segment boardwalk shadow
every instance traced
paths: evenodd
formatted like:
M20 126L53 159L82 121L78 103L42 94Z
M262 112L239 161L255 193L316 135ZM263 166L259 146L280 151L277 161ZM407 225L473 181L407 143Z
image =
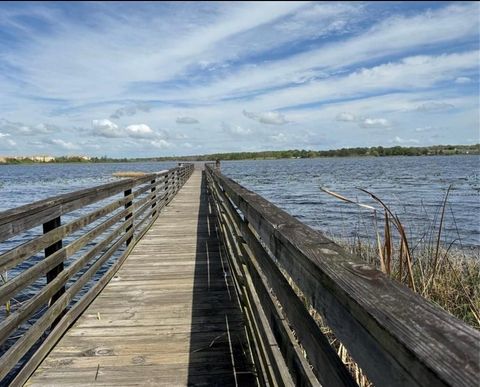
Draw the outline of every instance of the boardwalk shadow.
M202 173L199 216L198 221L196 255L192 308L192 317L188 377L188 385L231 386L251 386L256 384L245 332L244 324L239 304L231 280L227 262L220 254L220 245L217 234L216 221L207 191L205 177Z

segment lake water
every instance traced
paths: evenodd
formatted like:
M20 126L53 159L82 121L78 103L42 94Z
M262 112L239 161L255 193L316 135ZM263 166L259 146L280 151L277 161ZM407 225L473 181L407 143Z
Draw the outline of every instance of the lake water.
M348 204L321 191L319 186L359 202L380 208L379 204L358 189L363 188L376 195L397 214L407 230L407 235L415 240L427 241L432 238L431 232L433 223L438 225L441 205L448 187L452 186L448 199L443 242L450 243L454 240L457 247L480 247L480 156L436 156L431 157L345 158L331 158L225 162L222 167L222 172L276 204L305 223L330 235L342 238L370 238L375 235L373 223L373 212L352 204ZM382 211L377 216L381 222Z
M400 218L406 227L408 235L415 239L428 239L432 224L438 221L439 210L448 187L452 186L448 199L444 237L447 244L454 240L457 247L480 246L480 156L437 156L433 157L333 158L277 160L253 160L222 163L222 172L263 196L307 224L328 234L343 238L368 238L374 235L372 211L366 210L352 204L345 203L320 191L320 186L362 203L380 207L367 195L357 188L364 188L381 198ZM55 164L0 165L0 211L55 195L101 184L114 180L112 172L129 170L153 172L173 167L177 164L173 162L156 163Z
M339 158L222 162L222 172L274 203L307 224L331 236L350 240L355 239L371 240L374 235L373 212L341 201L322 192L319 187L325 188L362 203L380 207L368 196L357 188L367 189L383 200L400 218L406 227L410 240L433 241L432 225L437 223L442 202L448 187L452 186L448 201L443 242L449 244L455 240L455 246L466 250L473 248L477 256L480 245L480 183L479 178L480 156L450 156L444 157ZM113 181L112 173L120 171L139 171L154 172L174 167L176 162L161 163L54 164L14 165L0 165L0 216L2 211L52 196ZM47 310L45 305L17 329L0 349L0 356ZM12 304L13 311L46 285L43 276L15 297ZM29 238L41 234L41 228L37 228L0 244L0 252L7 250ZM8 272L10 280L43 257L42 252ZM27 354L3 381L10 380L30 355ZM77 299L99 278L94 278L80 292ZM102 271L106 270L121 252L109 259ZM0 322L6 317L5 308L0 307ZM67 245L76 235L72 235L63 241ZM69 216L62 216L63 222L69 222ZM75 255L65 263L75 260ZM382 212L377 215L380 222ZM40 340L30 353L40 344ZM75 216L82 214L80 209ZM83 254L81 249L76 256Z

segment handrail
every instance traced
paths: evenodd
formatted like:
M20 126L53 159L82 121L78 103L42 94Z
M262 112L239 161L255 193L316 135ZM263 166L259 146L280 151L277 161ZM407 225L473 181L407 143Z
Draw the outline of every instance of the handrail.
M221 235L239 285L239 293L243 292L247 313L253 316L252 337L256 340L259 359L266 359L256 368L268 370L275 355L273 347L282 352L283 362L277 369L266 373L265 378L282 378L282 367L286 368L295 385L350 385L354 383L339 363L337 355L329 347L318 326L309 316L306 305L311 306L324 317L328 325L374 384L381 386L476 386L480 372L479 358L480 333L428 301L347 252L319 232L302 223L257 194L248 190L207 164L205 170L209 189L215 205ZM315 378L309 373L310 367L302 365L302 351L294 351L299 342L303 349ZM306 303L301 301L287 278L301 291ZM275 337L276 346L271 343L271 334ZM260 300L260 307L254 303L255 298ZM282 384L289 384L287 379L283 378ZM291 340L292 329L296 337Z
M13 369L22 366L14 381L15 385L23 383L69 326L83 311L114 275L138 241L158 217L162 208L166 206L193 173L193 164L183 164L164 172L147 174L138 178L126 179L61 195L9 210L0 213L0 242L15 245L15 237L21 237L24 242L4 251L0 248L0 275L8 271L11 276L8 280L2 275L3 283L0 283L0 305L8 306L10 311L0 309L0 344L6 350L0 358L0 384ZM34 317L34 323L18 337L15 333L21 325ZM43 235L28 237L30 230L43 224ZM36 351L25 364L19 364L20 359L34 347ZM61 216L69 214L69 222L62 225ZM70 213L79 209L83 210L81 215ZM11 306L11 300L23 299ZM46 284L39 283L47 276ZM74 235L78 230L82 235ZM37 286L32 289L33 282Z

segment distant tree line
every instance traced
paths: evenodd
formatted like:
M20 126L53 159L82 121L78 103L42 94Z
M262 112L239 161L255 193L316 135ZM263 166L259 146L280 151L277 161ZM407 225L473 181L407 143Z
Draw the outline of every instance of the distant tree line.
M398 156L424 156L466 154L480 154L480 144L474 145L440 145L425 147L403 147L399 146L389 147L367 147L345 148L324 151L306 150L260 151L262 152L243 152L219 153L204 155L156 158L155 160L161 161L182 159L187 161L226 160L265 159L317 158L320 157L356 157L371 156L375 157Z
M424 147L404 147L400 146L388 147L367 147L345 148L322 151L308 150L302 149L274 151L246 152L233 152L202 155L137 158L111 158L106 156L87 158L80 156L66 156L56 157L55 160L48 161L48 163L89 163L129 162L164 161L174 161L178 160L189 161L230 160L267 159L299 159L325 157L361 157L418 156L451 155L466 154L480 155L480 144L473 145L439 145ZM27 158L10 158L6 157L5 162L11 164L37 163L42 161L35 160Z

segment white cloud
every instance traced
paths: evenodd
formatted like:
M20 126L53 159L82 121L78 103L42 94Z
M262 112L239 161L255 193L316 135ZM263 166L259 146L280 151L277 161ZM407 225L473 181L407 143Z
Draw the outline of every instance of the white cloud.
M283 114L279 112L274 111L270 111L258 113L248 112L245 110L243 110L243 115L249 118L257 121L261 123L272 125L282 125L288 122Z
M4 131L13 135L20 135L24 136L28 135L47 134L60 130L57 126L50 124L41 123L33 126L19 122L15 122L9 121L5 119L0 119L0 129L4 130Z
M178 124L195 124L200 122L196 119L191 117L185 116L180 116L182 117L177 117L176 122Z
M0 138L5 137L7 137L11 135L7 133L1 133L0 131Z
M230 125L224 122L222 122L222 130L227 133L235 135L244 136L248 135L252 133L252 130L248 128L245 128L241 126L237 125Z
M441 102L429 101L431 102L426 102L420 105L416 108L417 111L424 112L436 112L453 109L455 107L454 105L449 103Z
M343 41L327 44L315 49L306 51L280 60L272 61L260 66L248 66L215 83L196 91L190 90L193 94L203 98L244 93L260 89L277 87L283 85L312 73L312 68L317 70L313 73L326 72L331 73L342 68L350 68L355 64L407 51L427 45L440 44L467 36L477 37L479 25L478 18L478 5L468 4L451 5L438 10L421 13L413 17L395 16L376 24L362 34Z
M136 138L150 138L155 137L155 133L148 125L144 124L133 124L135 125L130 125L125 128L125 132L126 132L128 136Z
M157 148L163 149L171 147L171 143L163 139L158 139L150 141L150 144Z
M388 128L392 125L391 124L387 119L383 118L363 118L359 124L362 128Z
M402 144L406 144L410 143L413 144L417 144L420 142L416 139L404 139L398 136L396 136L392 142L395 143Z
M358 120L357 116L351 113L346 112L342 112L342 113L337 114L336 119L338 121L350 122L354 122Z
M358 126L362 128L390 128L391 126L390 121L384 118L379 118L361 117L354 114L346 112L341 113L337 114L336 119L337 121L350 122L354 122L358 123Z
M393 89L398 90L408 90L431 87L442 81L451 79L453 75L463 70L477 68L479 51L471 51L458 54L450 54L435 56L418 56L405 58L398 62L382 64L371 68L363 68L347 75L341 75L308 83L304 85L285 88L262 95L253 100L251 104L280 108L325 101L326 100L332 101L361 96L371 93L387 92Z
M19 136L43 135L57 130L36 123L49 121L53 117L64 141L76 143L75 135L102 144L98 153L111 150L121 155L144 152L142 146L150 146L149 140L170 139L158 130L184 118L196 120L195 125L179 127L192 138L184 141L173 133L172 152L177 152L183 141L206 145L202 150L208 151L214 147L234 149L266 148L274 141L266 125L284 125L287 121L298 123L297 127L275 128L288 134L289 146L298 146L305 131L325 132L335 119L342 122L337 131L328 131L330 139L342 145L387 141L394 136L375 131L366 139L364 130L354 130L360 127L387 127L380 119L394 123L399 135L410 138L402 133L425 127L456 127L462 134L448 134L449 138L472 138L478 126L478 97L472 87L461 87L462 83L477 82L479 60L478 45L478 3L422 5L415 9L387 5L381 9L371 4L327 3L292 4L243 2L229 5L220 3L167 7L160 13L154 5L95 4L91 23L84 23L47 3L15 9L0 6L0 28L13 31L21 44L12 43L0 59L6 67L11 66L18 71L0 74L0 97L3 117L10 120L10 130L5 130L0 119L0 132L13 135L27 152L29 145ZM208 140L217 135L221 122L238 123L242 126L231 125L236 136L220 135L215 144ZM414 109L429 101L450 104L456 109L427 106L418 111ZM126 127L140 123L152 128L152 132L128 131ZM45 27L40 34L35 23L26 22L28 14L34 14ZM99 141L93 134L111 139L122 136L122 141ZM137 148L120 144L133 144L133 138L139 139ZM111 118L93 124L91 120L99 117ZM256 136L239 134L254 129ZM74 130L92 125L93 130ZM386 104L371 104L373 98ZM150 104L155 107L145 119ZM26 116L31 124L20 123ZM439 114L421 113L429 110Z
M13 147L17 145L17 144L14 140L10 139L7 139L6 141L8 145Z
M107 119L102 119L98 120L92 120L93 134L98 136L110 138L121 137L123 136L123 131L119 129L118 125Z
M458 77L455 79L455 83L460 84L467 84L472 82L472 79L468 77L460 76L462 77Z
M50 143L60 146L62 148L69 150L74 150L79 149L79 146L71 142L65 141L61 139L54 139L50 140Z

